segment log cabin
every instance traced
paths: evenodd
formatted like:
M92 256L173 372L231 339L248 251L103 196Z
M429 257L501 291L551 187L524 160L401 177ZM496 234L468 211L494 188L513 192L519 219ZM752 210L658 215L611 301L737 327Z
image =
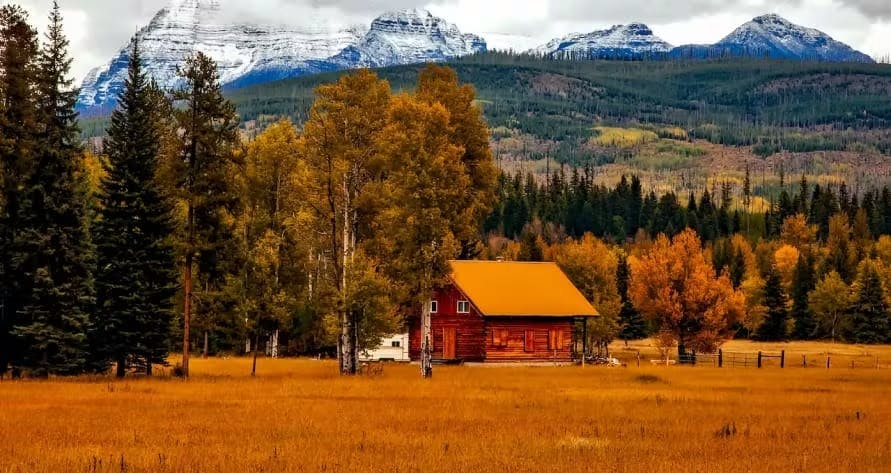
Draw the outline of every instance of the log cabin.
M432 351L434 362L572 362L577 341L582 336L576 333L577 322L599 315L596 310L555 263L536 263L492 261L452 261L448 284L436 291L435 296L430 302ZM422 335L421 316L417 315L408 319L409 331L409 355L412 361L420 360Z

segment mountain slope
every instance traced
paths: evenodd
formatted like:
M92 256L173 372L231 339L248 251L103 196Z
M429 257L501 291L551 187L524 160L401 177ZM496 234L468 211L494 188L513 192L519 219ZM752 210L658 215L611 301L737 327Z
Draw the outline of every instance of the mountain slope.
M369 28L357 26L345 28L330 24L323 18L309 18L300 29L243 24L227 24L221 20L220 0L174 0L170 5L157 13L150 23L136 34L145 59L147 73L163 87L170 89L178 85L176 70L184 58L198 50L207 54L218 63L222 83L230 89L268 81L322 72L363 67L376 67L442 60L487 50L485 41L475 35L463 35L457 27L423 10L406 10L387 13L376 19ZM110 63L91 72L83 81L79 104L81 110L112 106L125 78L129 52L125 46Z
M794 24L774 13L757 17L741 26L714 45L684 45L671 52L674 57L712 57L721 55L750 56L767 56L775 58L840 62L874 62L872 58L862 53L818 30Z
M573 34L562 38L558 38L530 51L531 54L560 58L586 57L603 58L627 58L668 53L673 47L655 35L649 27L640 23L633 23L628 25L617 25L605 30L600 30L583 34Z

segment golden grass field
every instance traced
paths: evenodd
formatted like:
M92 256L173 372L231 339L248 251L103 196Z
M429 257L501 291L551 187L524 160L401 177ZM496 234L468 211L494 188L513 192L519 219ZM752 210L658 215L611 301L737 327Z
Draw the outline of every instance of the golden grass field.
M195 359L190 382L170 378L113 380L100 379L0 382L0 472L530 472L891 472L891 369L729 369L677 367L436 367L433 380L420 380L414 365L387 365L382 378L339 378L332 362L303 360L260 360L258 377L250 378L248 359ZM820 346L797 345L797 350L823 350ZM872 352L891 355L891 348L883 347Z

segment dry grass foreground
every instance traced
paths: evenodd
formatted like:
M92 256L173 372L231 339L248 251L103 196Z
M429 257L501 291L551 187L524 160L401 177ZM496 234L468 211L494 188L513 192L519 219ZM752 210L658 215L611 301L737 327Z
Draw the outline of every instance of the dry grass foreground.
M110 381L106 379L0 383L0 472L35 472L457 472L600 471L611 472L888 472L891 464L891 370L813 369L723 369L678 367L610 368L551 367L437 368L432 381L419 380L416 366L388 365L382 378L339 379L333 363L303 360L261 360L258 378L249 377L249 359L194 360L194 378L188 382L172 379Z

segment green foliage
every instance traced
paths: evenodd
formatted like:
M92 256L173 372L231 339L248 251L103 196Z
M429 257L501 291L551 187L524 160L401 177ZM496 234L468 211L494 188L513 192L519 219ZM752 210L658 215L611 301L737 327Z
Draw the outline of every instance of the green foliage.
M169 238L173 231L170 205L161 193L156 179L163 133L154 117L155 111L151 87L142 68L139 44L134 42L131 50L128 78L118 100L118 108L113 114L105 147L108 157L108 175L102 180L100 218L94 228L98 262L96 275L97 307L91 342L100 369L112 362L117 362L117 376L122 377L128 367L139 367L150 373L152 364L166 364L177 277L174 253Z
M796 339L803 340L809 339L813 337L817 329L816 324L812 310L809 304L809 294L814 289L816 284L813 263L811 256L801 253L794 270L791 293L792 304L791 315L794 320L794 326L793 335Z
M868 260L861 263L856 281L854 285L855 298L849 310L848 332L846 336L847 340L856 343L874 344L885 343L891 334L891 315L885 298L882 277L876 262Z
M756 331L755 338L761 341L783 341L788 339L788 323L789 311L787 305L787 300L779 273L774 264L768 273L765 281L764 296L763 302L767 309L767 313L765 319L761 325Z
M626 255L622 254L618 261L616 276L618 291L622 302L622 306L618 318L619 329L618 337L623 340L636 340L645 338L649 335L646 321L633 305L629 297L630 269Z
M455 60L452 64L462 81L476 86L488 122L493 128L515 130L534 137L559 143L552 155L559 163L585 164L594 158L584 147L593 134L590 125L598 122L624 127L651 128L662 137L700 139L731 146L755 146L756 153L765 156L784 150L795 152L870 148L886 153L891 149L891 134L886 132L891 110L884 97L885 84L891 81L891 69L884 65L820 63L766 59L727 58L708 61L559 61L500 53L492 53ZM232 96L246 120L266 115L285 115L299 123L305 121L315 85L335 80L342 72L269 83L233 91ZM380 74L398 90L411 89L422 66L404 66L380 70ZM686 133L665 132L674 128Z
M67 76L71 61L67 55L68 40L63 35L60 11L56 3L51 13L45 43L39 57L34 92L37 102L37 119L40 123L34 157L36 163L25 181L12 247L14 270L21 282L17 292L17 319L13 329L21 350L17 364L37 376L81 373L86 369L88 358L86 333L89 328L89 317L94 303L93 280L93 250L89 232L86 187L83 182L82 159L75 113L76 92Z
M27 22L27 14L22 8L11 5L0 6L0 68L3 72L0 76L0 182L2 194L0 198L0 377L6 373L10 362L14 362L20 347L16 338L12 336L12 329L18 322L18 295L23 282L17 272L20 256L15 254L13 245L19 230L20 210L23 205L21 192L33 165L37 144L37 110L33 95L38 49L36 32Z

